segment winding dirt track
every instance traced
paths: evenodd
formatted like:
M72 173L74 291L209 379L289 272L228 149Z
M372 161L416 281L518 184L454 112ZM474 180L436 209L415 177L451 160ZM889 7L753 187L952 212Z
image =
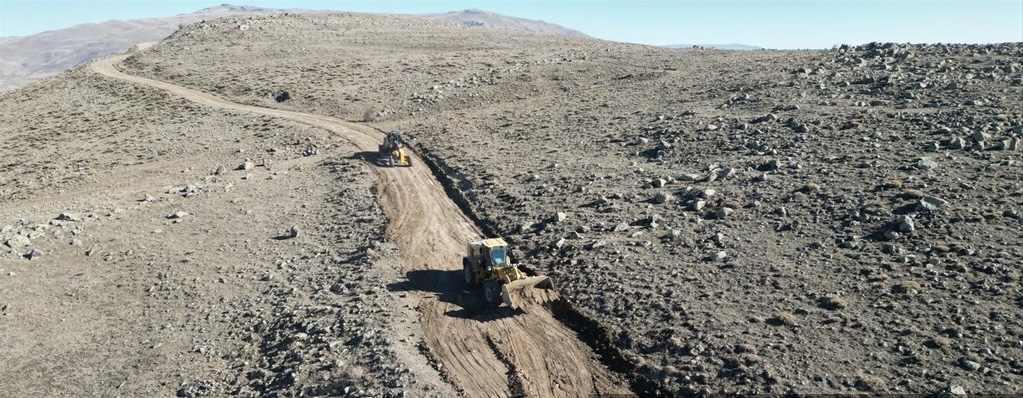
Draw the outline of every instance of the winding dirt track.
M532 396L536 397L631 396L627 383L596 360L590 349L543 307L535 304L527 304L523 313L474 311L472 296L465 294L461 273L461 257L466 241L480 238L481 234L466 218L446 195L425 164L413 154L413 168L375 168L378 179L378 201L389 218L386 237L398 246L404 257L403 269L408 276L412 293L420 296L421 322L429 350L451 382L468 397ZM127 54L95 61L90 68L97 73L141 85L155 87L207 106L289 119L333 132L366 152L375 152L383 137L381 133L368 127L330 117L233 103L212 95L167 83L121 73L114 65L127 58Z

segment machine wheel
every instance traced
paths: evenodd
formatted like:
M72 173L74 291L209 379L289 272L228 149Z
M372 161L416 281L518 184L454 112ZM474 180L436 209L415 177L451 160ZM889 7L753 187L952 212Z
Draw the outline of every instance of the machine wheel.
M479 285L475 271L472 266L471 262L468 257L463 257L463 270L465 279L468 286L474 287Z
M389 154L386 161L388 167L393 167L394 165L394 159Z
M501 289L501 283L493 280L485 282L483 289L485 299L488 305L492 307L497 307L502 304Z
M406 156L406 167L412 167L412 159L410 156Z

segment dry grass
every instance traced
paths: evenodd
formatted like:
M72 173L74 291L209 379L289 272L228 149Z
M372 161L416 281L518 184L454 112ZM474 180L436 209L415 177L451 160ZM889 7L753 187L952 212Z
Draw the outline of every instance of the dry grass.
M818 305L822 308L830 310L836 310L846 308L847 304L845 300L839 296L835 295L827 295L818 299Z
M891 290L894 293L906 295L914 295L919 293L921 286L919 283L913 280L906 280L898 283L893 286Z
M925 194L921 191L916 189L906 189L900 196L904 199L908 199L912 200L924 198Z
M797 325L797 319L795 315L790 312L784 311L779 312L773 317L768 320L771 324L789 326L793 326Z
M883 183L883 187L886 189L895 189L900 188L903 186L903 182L901 180L895 179L891 179L893 180L888 180Z

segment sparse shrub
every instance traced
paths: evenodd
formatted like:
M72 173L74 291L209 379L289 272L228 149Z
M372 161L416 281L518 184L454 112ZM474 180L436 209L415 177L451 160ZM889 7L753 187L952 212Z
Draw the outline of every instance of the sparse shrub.
M895 189L900 188L903 186L903 182L901 180L895 179L891 179L893 180L888 180L884 182L883 187L886 189Z
M942 336L936 336L924 342L924 345L929 348L936 349L941 349L949 347L952 345L952 340L946 337Z
M887 390L887 385L884 379L877 376L860 373L855 382L855 387L861 391L878 392Z
M733 352L738 353L736 354L749 353L756 353L756 349L753 345L749 344L739 344L734 347Z
M364 112L363 117L363 121L366 122L376 122L378 119L379 114L377 110L374 108L367 108Z
M895 285L891 288L892 292L898 294L910 295L914 295L919 292L920 288L920 284L918 282L911 280L905 280L907 281L902 281Z
M353 365L345 371L344 377L345 381L351 385L355 385L362 384L367 380L368 374L367 370L363 366L357 365Z
M810 193L818 191L820 189L820 185L814 182L810 182L806 184L805 184L799 191L806 193Z
M907 189L901 194L901 198L914 200L915 199L921 199L926 195L922 191L914 189Z
M747 365L752 365L761 361L761 358L757 354L748 352L741 354L738 358L741 363Z
M836 295L827 295L818 299L818 305L822 308L829 310L836 310L844 308L848 305L847 304L844 299Z
M797 320L796 316L789 312L782 311L778 313L768 321L772 324L777 325L793 326L797 324Z

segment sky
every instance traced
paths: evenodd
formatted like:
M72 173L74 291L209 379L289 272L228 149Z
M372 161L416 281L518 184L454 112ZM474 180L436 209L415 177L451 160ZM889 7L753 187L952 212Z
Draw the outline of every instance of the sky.
M86 23L178 15L225 3L260 7L404 14L440 13L475 8L515 17L541 20L577 30L599 39L654 45L691 44L743 44L775 49L801 49L828 48L840 44L861 44L873 42L922 43L982 43L1023 42L1023 0L633 0L549 0L511 0L445 1L417 0L361 1L295 0L118 0L0 0L0 36L24 36Z

